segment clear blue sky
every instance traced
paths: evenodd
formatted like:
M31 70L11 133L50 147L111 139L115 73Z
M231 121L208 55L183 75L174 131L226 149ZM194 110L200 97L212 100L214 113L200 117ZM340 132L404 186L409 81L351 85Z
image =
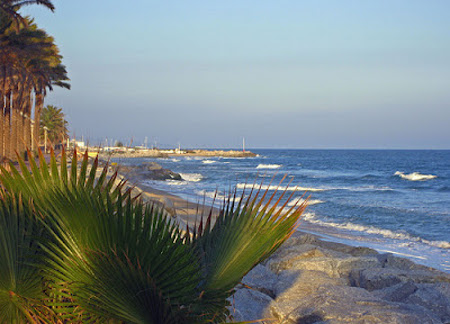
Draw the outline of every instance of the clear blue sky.
M134 137L137 144L146 136L163 144L211 147L238 147L244 135L249 147L351 148L450 148L450 1L425 0L351 1L342 0L278 1L154 1L144 0L122 1L55 0L56 10L54 14L32 5L23 11L34 16L39 25L55 36L72 80L72 91L56 90L48 96L47 103L59 105L67 113L71 131L94 140L105 137L124 140Z

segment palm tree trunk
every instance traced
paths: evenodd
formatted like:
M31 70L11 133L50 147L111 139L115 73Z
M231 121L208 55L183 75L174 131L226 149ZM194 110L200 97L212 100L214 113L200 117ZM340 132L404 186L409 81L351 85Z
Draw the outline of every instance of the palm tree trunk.
M43 93L39 92L35 92L35 100L34 121L34 130L33 128L34 136L34 141L37 145L36 149L37 148L39 148L40 142L40 135L39 137L40 129L40 116L43 108L44 102L44 97Z
M26 112L28 108L27 100L28 98L27 88L28 88L26 84L27 80L25 79L19 84L18 89L18 94L17 101L15 106L17 110L18 123L17 124L17 151L19 155L23 157L25 153L26 149L26 131L25 127L26 117Z
M11 92L9 89L6 93L4 112L4 127L3 131L4 145L5 157L9 159L12 155L11 146Z
M10 158L13 160L16 160L16 152L18 152L18 134L19 116L18 97L19 93L18 92L18 87L16 86L12 94L11 120L11 154Z
M0 91L0 164L1 162L5 156L4 149L3 134L3 130L5 126L4 123L4 104L5 96L3 91Z
M24 124L24 149L26 150L31 149L31 117L30 119L32 103L31 100L31 90L28 90L25 99L24 120L23 118Z

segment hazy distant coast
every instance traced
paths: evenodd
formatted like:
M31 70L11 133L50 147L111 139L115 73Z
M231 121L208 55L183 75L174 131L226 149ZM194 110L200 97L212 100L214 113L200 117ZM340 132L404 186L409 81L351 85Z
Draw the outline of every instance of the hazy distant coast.
M187 156L210 157L227 157L234 158L249 157L253 157L258 156L254 153L249 151L227 150L206 150L202 149L184 150L160 150L155 149L151 150L120 150L108 152L101 152L100 157L104 159L110 157L137 158L135 157L145 158L143 157L156 158L163 158L177 156Z

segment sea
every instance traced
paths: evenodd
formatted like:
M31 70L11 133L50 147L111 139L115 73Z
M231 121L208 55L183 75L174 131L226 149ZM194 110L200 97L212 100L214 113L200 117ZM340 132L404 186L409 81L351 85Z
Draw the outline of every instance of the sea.
M146 183L156 189L168 191L190 201L220 206L226 196L236 188L238 196L254 185L272 193L278 189L277 195L284 191L289 195L293 194L293 203L304 195L309 196L309 204L301 220L299 230L320 235L323 239L358 246L364 246L410 259L417 263L433 267L450 273L450 150L309 150L255 149L256 157L246 158L176 156L165 159L139 158L115 158L111 161L134 166L143 162L156 162L164 167L180 174L184 180L150 181Z

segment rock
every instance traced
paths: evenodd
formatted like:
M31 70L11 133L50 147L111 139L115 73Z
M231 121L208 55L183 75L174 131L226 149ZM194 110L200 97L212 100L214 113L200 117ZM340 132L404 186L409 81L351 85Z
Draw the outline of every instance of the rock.
M257 290L273 298L275 297L275 287L278 281L278 276L265 266L259 264L253 269L242 279L242 283L247 286L251 287L252 289Z
M341 258L325 257L307 258L298 256L294 259L282 260L278 262L269 262L268 264L271 270L277 273L284 270L313 270L325 272L328 276L337 278L342 277L348 278L354 269L376 268L381 266L377 258L373 257L355 257Z
M179 174L167 169L165 169L157 163L153 162L147 162L137 166L125 166L121 165L118 170L128 178L132 178L138 180L143 180L141 179L150 180L176 180L180 181L183 180L180 174Z
M142 166L145 170L150 171L155 171L164 169L162 167L162 166L155 162L146 162L142 163Z
M390 294L385 297L386 300L397 302L402 302L409 296L417 291L418 287L413 283L409 281L408 282L397 285L398 287L395 288Z
M231 304L229 308L230 312L234 319L234 321L251 321L258 320L270 317L269 309L273 299L266 295L258 291L245 288L237 289L235 293L229 300Z
M369 268L361 270L356 269L350 272L350 281L353 286L364 288L370 291L374 290L381 289L395 285L399 283L405 283L409 281L416 283L429 283L450 282L450 275L434 270L431 271L429 268L417 267L417 270L404 270L396 268Z
M296 308L297 308L299 300L306 298L315 293L319 287L325 286L326 287L345 285L345 281L337 278L331 278L323 272L319 271L306 271L283 271L278 277L279 280L275 290L277 306L273 306L277 309L276 313L288 313Z
M438 316L443 323L450 323L450 283L424 284L416 284L410 281L407 282L394 285L394 286L378 290L373 292L374 295L382 299L409 304L413 306L426 308Z
M393 255L390 253L386 253L382 254L379 254L378 257L380 261L383 265L383 267L389 268L393 268L403 270L420 270L429 271L437 273L443 273L433 268L431 268L423 265L417 264L410 260L401 257L397 257ZM449 277L450 279L450 274Z
M331 286L327 285L318 288L315 293L307 297L297 301L297 307L288 313L283 311L283 303L277 300L270 308L272 315L278 318L281 323L315 323L319 322L330 323L365 323L369 324L376 323L431 323L441 323L440 319L431 312L423 308L404 304L388 302L372 296L368 291L360 288L341 286Z
M352 286L359 287L366 289L370 291L381 289L393 286L401 282L406 281L406 278L402 278L401 272L400 274L398 270L393 269L378 268L374 269L356 269L351 271L350 276L350 282Z
M296 261L300 260L326 256L321 251L317 250L316 246L309 244L303 244L301 245L293 245L289 247L281 249L276 253L265 263L273 272L277 273L284 270L291 269Z
M317 245L325 249L343 253L346 254L354 256L366 256L375 255L379 253L375 250L370 248L362 247L355 247L340 243L325 241L319 241L318 240Z
M162 168L163 167L154 162L150 162L143 165L143 169L146 171L141 172L142 177L143 175L146 179L155 180L176 180L180 181L183 180L180 174L174 172L170 170Z
M403 301L413 305L419 305L426 308L430 310L439 317L443 323L450 323L450 284L445 282L444 283L432 284L419 284L415 287L418 288Z

